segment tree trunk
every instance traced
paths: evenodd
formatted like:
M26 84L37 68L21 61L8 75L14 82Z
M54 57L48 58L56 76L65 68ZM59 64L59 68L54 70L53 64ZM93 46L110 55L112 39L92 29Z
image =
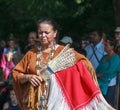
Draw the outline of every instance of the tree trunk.
M113 0L113 4L115 16L115 22L116 24L115 23L116 27L119 26L120 28L120 0Z

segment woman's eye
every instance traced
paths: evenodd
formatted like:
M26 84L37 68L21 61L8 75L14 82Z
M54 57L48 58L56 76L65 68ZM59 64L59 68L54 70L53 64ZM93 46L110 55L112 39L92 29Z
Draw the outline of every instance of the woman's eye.
M46 34L49 34L50 32L45 31L43 32L39 32L39 34L44 34L42 33Z

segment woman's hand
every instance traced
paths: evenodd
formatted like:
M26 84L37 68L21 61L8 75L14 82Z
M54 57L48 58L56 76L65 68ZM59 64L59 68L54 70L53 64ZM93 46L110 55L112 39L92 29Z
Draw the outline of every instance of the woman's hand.
M36 75L27 74L23 74L21 73L19 80L21 84L28 82L29 82L35 87L40 86L43 80L40 76Z
M43 81L41 77L37 75L27 75L28 79L29 82L35 87L40 86L42 82Z

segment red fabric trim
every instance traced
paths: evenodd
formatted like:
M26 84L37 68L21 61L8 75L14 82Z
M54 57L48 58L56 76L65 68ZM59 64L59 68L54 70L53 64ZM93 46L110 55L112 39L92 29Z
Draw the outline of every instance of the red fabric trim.
M57 80L59 85L60 85L60 86L67 101L71 109L72 110L77 110L88 104L94 97L100 93L100 91L96 86L93 81L90 75L85 67L82 62L79 62L73 66L58 72L55 75Z

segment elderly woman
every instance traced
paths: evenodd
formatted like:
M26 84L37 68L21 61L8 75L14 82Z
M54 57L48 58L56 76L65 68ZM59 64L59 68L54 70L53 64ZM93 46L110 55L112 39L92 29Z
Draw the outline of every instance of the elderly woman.
M112 109L105 101L103 97L102 97L99 88L98 90L97 82L94 69L93 68L90 62L82 55L78 53L68 46L68 45L64 47L56 43L56 39L58 31L58 28L56 22L51 19L46 18L38 21L38 37L40 44L35 48L28 51L21 61L17 64L13 71L12 75L14 80L14 89L16 93L18 100L19 103L22 110L73 110L84 109L89 110L93 108L98 109L96 108L101 108L100 110L104 110L101 107L101 106L105 108L106 106L106 110L108 110Z

